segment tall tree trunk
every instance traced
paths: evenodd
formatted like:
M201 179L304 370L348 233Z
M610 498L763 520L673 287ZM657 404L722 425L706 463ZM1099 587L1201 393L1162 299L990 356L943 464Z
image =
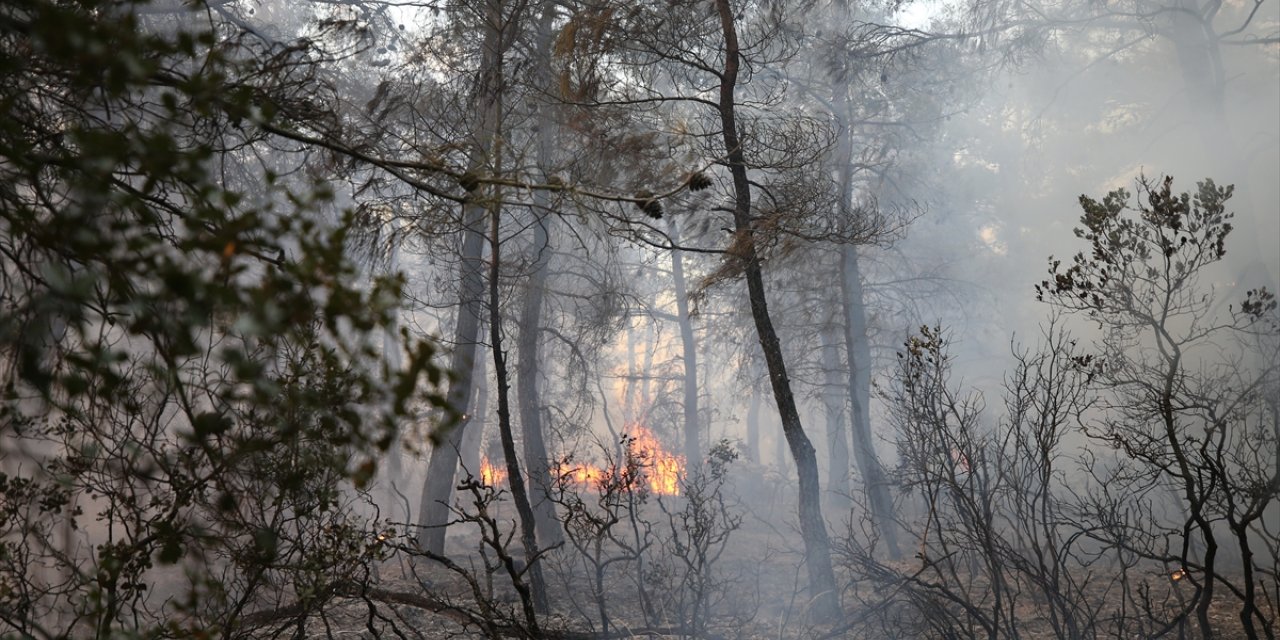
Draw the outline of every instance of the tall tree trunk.
M540 348L543 309L551 255L550 228L556 221L549 193L541 190L534 193L533 255L532 270L526 285L519 325L520 329L517 346L517 399L523 436L523 448L530 481L529 490L540 544L545 548L563 543L563 532L549 493L553 482L543 423L539 387L541 357ZM538 130L537 165L549 176L558 131L550 103L538 104L537 124ZM547 4L537 24L539 72L543 87L552 88L551 59L551 27L557 13L554 5Z
M645 317L645 337L640 343L643 350L643 355L640 366L639 401L635 412L634 423L625 425L623 429L631 429L634 425L647 423L653 407L653 400L651 390L652 382L653 360L655 353L654 345L657 338L655 330L655 323L651 317ZM651 295L647 303L648 309L656 306L655 296Z
M481 448L484 437L489 398L486 367L483 359L479 359L475 364L473 376L473 398L470 405L470 419L468 427L463 436L460 451L461 463L464 473L479 478L482 462Z
M629 315L626 319L625 340L627 352L627 376L624 384L622 414L624 428L636 421L635 400L638 384L638 370L635 349L635 338L634 315Z
M477 345L484 282L482 257L484 208L470 203L464 206L463 243L460 266L460 302L449 369L454 374L446 395L447 407L458 420L432 449L420 502L418 543L425 550L435 554L444 554L445 528L450 519L450 510L463 435L470 419L468 401L471 395L473 370Z
M682 251L674 248L671 252L672 273L677 309L677 320L680 332L682 345L683 380L684 448L689 477L693 477L700 471L703 453L700 442L699 411L698 407L699 393L697 371L697 349L691 321L684 273ZM674 245L680 244L678 230L673 220L667 219L668 234Z
M874 525L885 543L891 558L895 560L901 557L895 513L887 477L875 451L870 419L870 385L871 357L867 331L864 294L857 248L851 245L843 245L840 254L840 274L846 354L848 365L848 394L851 405L852 454L860 470ZM841 217L852 225L856 212L853 206L853 145L847 87L839 86L833 97L833 108L838 130L836 157L840 194L839 204Z
M827 505L838 513L847 514L851 506L849 477L850 465L848 438L845 427L845 407L849 389L846 377L841 375L839 348L840 332L833 318L823 325L820 335L823 378L823 400L826 425L827 446L829 459L827 493Z
M544 295L549 271L548 264L551 251L547 227L554 223L554 217L544 213L547 202L536 204L535 214L538 218L534 225L534 255L533 270L528 279L519 324L520 329L517 346L517 398L523 435L523 447L530 480L530 496L536 518L537 532L544 548L563 542L563 533L549 494L553 482L541 416L541 404L539 391L540 339Z
M901 557L895 513L887 476L875 452L869 412L871 359L869 342L866 333L866 320L863 291L856 247L844 246L841 255L841 288L843 308L846 351L848 363L848 392L851 402L853 456L861 473L874 524L885 542L891 558L896 560Z
M528 610L528 599L521 597L526 606L525 616L533 636L537 638L540 634L535 613L544 614L548 612L547 594L540 563L535 518L525 485L515 447L509 404L509 380L505 353L502 346L502 323L499 292L500 258L500 204L494 204L491 214L490 240L489 305L490 336L497 387L497 408L499 432L508 474L508 482L520 521L521 539L532 590L532 611ZM516 584L518 591L522 585Z
M386 470L384 476L385 485L383 496L383 505L388 515L393 519L407 523L410 517L409 505L400 500L405 485L403 432L397 431L395 438L386 453ZM390 371L399 371L403 365L403 357L399 332L399 319L400 311L398 307L391 310L389 320L383 331L381 354ZM388 256L388 272L394 275L399 269L399 244L393 241Z
M746 456L748 461L759 464L762 460L760 452L760 416L761 394L759 388L752 382L750 398L746 416L747 426Z
M799 516L814 619L831 622L840 616L828 533L821 509L818 465L815 451L803 428L787 373L780 343L768 310L760 259L755 247L750 188L745 158L736 125L736 86L740 63L740 53L733 13L728 0L716 0L725 46L719 98L719 108L724 146L733 180L735 201L734 214L738 250L733 258L741 260L748 289L750 305L782 423L783 432L796 465L799 482Z
M486 208L480 203L470 199L463 207L463 245L460 264L460 300L453 351L449 369L454 375L446 397L447 406L458 420L442 440L432 449L421 499L418 540L421 547L431 553L444 554L445 526L449 521L461 441L468 422L467 402L471 394L472 377L484 292L482 251ZM484 171L492 166L493 150L500 124L500 96L503 84L502 58L512 39L507 32L515 29L516 15L504 20L501 0L486 0L485 30L477 90L472 101L480 118L475 131L476 146L471 150L470 163L474 171Z

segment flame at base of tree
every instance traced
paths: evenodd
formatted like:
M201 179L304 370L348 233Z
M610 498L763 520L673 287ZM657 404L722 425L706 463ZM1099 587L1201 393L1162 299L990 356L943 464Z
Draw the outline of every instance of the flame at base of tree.
M654 495L677 496L681 494L680 485L685 476L686 462L684 456L667 453L653 432L642 426L634 425L629 430L624 441L629 459L624 465L611 465L606 468L589 463L577 463L568 458L553 465L552 471L562 484L600 492L604 487L615 484L629 491L644 488ZM485 485L495 487L503 485L507 482L508 472L504 467L493 464L486 455L481 461L479 479Z
M598 492L613 483L629 491L643 488L656 495L680 496L680 484L685 476L685 458L666 451L653 433L645 427L634 425L629 429L624 441L629 459L622 465L610 465L607 469L588 463L576 463L567 459L553 466L553 473L566 485L574 485Z

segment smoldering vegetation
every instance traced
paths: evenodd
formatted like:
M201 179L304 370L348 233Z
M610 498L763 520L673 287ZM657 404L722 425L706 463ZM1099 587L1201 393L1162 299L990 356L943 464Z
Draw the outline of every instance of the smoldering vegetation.
M1280 179L1280 11L1275 0L874 2L733 0L396 2L15 0L0 7L0 259L5 288L0 303L0 638L52 638L1270 638L1280 611Z

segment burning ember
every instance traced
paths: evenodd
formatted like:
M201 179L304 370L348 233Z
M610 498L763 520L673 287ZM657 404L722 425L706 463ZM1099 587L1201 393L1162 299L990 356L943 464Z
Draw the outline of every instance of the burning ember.
M1181 580L1186 577L1186 572L1182 569L1175 571L1171 574L1171 580L1176 582Z
M486 456L482 458L480 472L480 480L484 485L493 486L498 486L505 482L507 477L507 472L505 468L494 466Z
M647 429L638 425L631 428L627 444L628 450L639 468L638 477L631 478L626 484L632 489L644 482L654 495L680 496L680 481L685 475L685 458L665 451L655 435ZM617 477L619 470L614 467L606 469L587 463L577 464L556 464L554 472L569 483L597 491L602 484Z

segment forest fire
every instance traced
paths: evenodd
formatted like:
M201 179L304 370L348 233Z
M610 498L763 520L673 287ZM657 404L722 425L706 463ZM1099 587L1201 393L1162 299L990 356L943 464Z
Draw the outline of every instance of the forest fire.
M482 483L488 486L497 486L502 484L506 481L507 475L506 469L492 464L487 456L482 457L480 472L480 479Z
M654 434L646 428L636 425L630 434L632 439L629 444L630 453L640 460L651 491L658 495L680 495L679 481L684 477L685 467L684 457L665 452Z
M622 484L631 490L645 485L654 495L680 496L680 483L685 473L685 458L665 451L656 436L646 428L636 425L628 432L627 449L637 468L636 477L622 480ZM597 491L606 483L619 478L619 469L615 466L604 468L588 463L574 463L566 461L555 465L554 473L565 482L586 489Z

